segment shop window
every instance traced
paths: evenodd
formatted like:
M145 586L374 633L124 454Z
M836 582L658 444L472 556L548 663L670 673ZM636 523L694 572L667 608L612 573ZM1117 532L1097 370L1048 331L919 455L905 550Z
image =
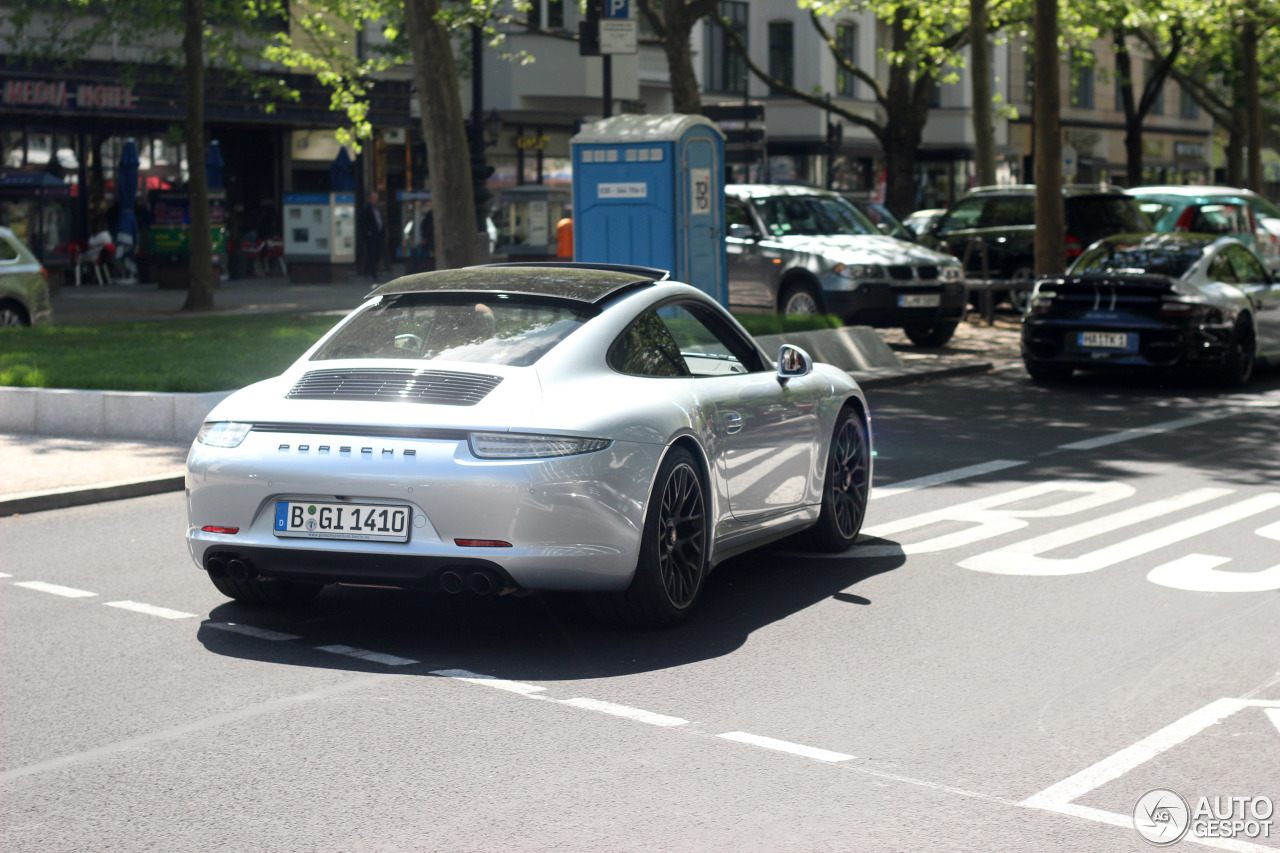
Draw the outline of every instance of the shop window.
M769 75L788 86L794 86L794 27L791 21L779 21L769 23Z
M858 62L857 44L858 38L858 26L853 23L843 23L836 26L836 39L839 55L848 62L856 66ZM841 67L837 73L837 94L846 97L857 97L857 81L855 75Z
M734 94L745 94L747 90L747 68L744 58L717 24L707 21L706 26L707 61L706 68L707 92ZM718 11L721 18L727 19L731 27L748 49L748 3L743 0L722 0Z

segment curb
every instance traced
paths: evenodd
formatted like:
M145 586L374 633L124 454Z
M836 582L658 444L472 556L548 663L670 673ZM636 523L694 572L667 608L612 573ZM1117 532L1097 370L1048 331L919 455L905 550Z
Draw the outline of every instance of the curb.
M20 494L0 499L0 516L30 513L153 495L185 490L185 475L169 475L81 487L75 487Z

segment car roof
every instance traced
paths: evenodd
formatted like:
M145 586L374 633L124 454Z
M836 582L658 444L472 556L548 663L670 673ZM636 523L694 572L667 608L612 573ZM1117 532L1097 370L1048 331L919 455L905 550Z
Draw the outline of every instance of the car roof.
M1132 195L1158 195L1175 196L1191 198L1202 197L1233 197L1246 198L1257 195L1248 189L1219 186L1143 186L1125 190Z
M1120 188L1113 185L1103 184L1064 184L1061 191L1065 197L1095 195L1124 196L1125 192ZM976 187L968 191L964 197L1005 195L1014 196L1021 196L1034 194L1036 188L1034 184Z
M668 277L667 271L649 267L599 264L548 263L544 264L496 264L420 273L404 276L374 289L366 298L390 294L421 293L498 293L542 296L595 304L621 291L651 285Z
M725 186L726 194L747 198L757 198L783 196L824 196L841 197L838 193L818 188L801 185L779 184L730 184Z
M1183 232L1162 232L1143 234L1119 234L1104 238L1100 242L1109 244L1130 243L1136 246L1166 246L1178 244L1202 249L1206 249L1215 244L1224 243L1243 245L1238 239L1229 236L1200 234Z

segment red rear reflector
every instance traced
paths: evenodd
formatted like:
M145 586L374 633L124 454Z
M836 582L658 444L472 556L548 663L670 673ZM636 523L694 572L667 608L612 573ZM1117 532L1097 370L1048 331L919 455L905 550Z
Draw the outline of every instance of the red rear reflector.
M223 534L238 534L239 528L237 527L206 526L201 529L205 532Z
M511 543L500 540L476 539L455 539L455 544L462 547L512 547Z
M1067 260L1073 260L1078 257L1083 253L1083 246L1080 240L1073 236L1068 235L1065 239L1066 251L1066 256Z
M1194 206L1188 206L1181 214L1176 222L1173 230L1176 232L1186 232L1190 231L1190 227L1195 210Z

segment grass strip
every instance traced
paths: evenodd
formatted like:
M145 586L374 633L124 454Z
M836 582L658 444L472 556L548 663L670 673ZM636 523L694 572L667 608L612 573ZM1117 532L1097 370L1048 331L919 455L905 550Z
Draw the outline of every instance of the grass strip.
M246 314L84 325L60 325L29 328L0 328L0 386L160 392L199 392L233 390L281 373L341 318L335 315L289 314ZM753 336L841 327L840 319L830 315L790 316L747 314L736 317Z

